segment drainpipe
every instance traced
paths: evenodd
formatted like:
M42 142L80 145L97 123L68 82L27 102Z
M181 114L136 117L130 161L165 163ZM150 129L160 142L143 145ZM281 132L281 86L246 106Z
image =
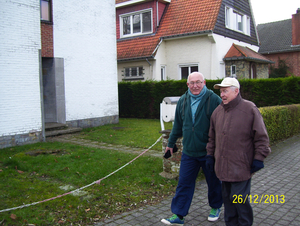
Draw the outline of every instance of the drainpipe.
M40 80L39 78L40 84L40 95L41 111L42 132L42 137L44 143L46 141L45 130L44 108L43 93L43 81L42 68L42 64L41 49L39 49L39 74Z
M146 60L149 65L150 67L151 65L151 64L147 58L146 59Z

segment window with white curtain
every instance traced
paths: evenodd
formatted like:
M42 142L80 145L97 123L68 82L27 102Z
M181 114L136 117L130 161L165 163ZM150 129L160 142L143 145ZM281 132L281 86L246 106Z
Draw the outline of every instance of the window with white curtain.
M250 17L239 12L231 8L226 6L225 9L225 24L226 28L240 32L241 32L247 35L250 35Z

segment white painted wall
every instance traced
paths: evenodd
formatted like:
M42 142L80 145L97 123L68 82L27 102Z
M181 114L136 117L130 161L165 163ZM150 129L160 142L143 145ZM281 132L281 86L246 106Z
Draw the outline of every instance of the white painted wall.
M166 78L167 80L167 75L168 69L166 53L166 46L165 42L161 42L155 56L155 61L153 64L153 74L154 80L161 81L161 66L165 66L166 70Z
M59 57L64 58L65 93L66 101L66 120L68 121L109 116L118 115L118 99L116 37L115 4L115 0L109 0L101 1L97 0L81 1L66 0L62 1L53 1L54 41L54 57Z
M242 42L216 34L205 36L198 36L183 38L164 40L161 44L158 50L155 58L156 60L154 71L155 72L154 76L155 80L160 80L160 65L166 65L167 69L167 77L176 80L180 79L180 70L179 66L183 64L199 64L199 71L204 74L206 79L220 79L225 77L225 65L223 59L233 43L239 45L248 47L255 51L258 51L258 47L244 42Z
M246 46L255 51L258 52L259 47L254 45L253 45L243 42L222 36L221 35L213 34L213 37L216 42L215 47L216 57L216 61L214 62L219 62L217 66L216 64L216 67L218 70L212 77L211 79L220 79L225 77L225 65L223 61L223 59L226 54L232 45L234 43L241 46Z
M167 72L167 76L171 79L177 80L181 79L180 76L179 66L186 64L199 64L199 71L204 74L205 77L209 79L211 71L210 69L211 61L211 41L205 36L199 36L197 37L193 37L177 39L168 40L164 41L165 43L166 56Z
M39 77L39 49L41 49L40 35L40 2L35 0L18 0L10 1L0 0L0 81L0 136L22 134L40 131L42 126L41 116L40 90Z

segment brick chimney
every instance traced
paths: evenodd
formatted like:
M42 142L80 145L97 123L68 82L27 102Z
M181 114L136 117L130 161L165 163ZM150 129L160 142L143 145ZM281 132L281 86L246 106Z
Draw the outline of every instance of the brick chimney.
M300 45L300 8L298 8L295 15L294 13L292 16L292 45Z

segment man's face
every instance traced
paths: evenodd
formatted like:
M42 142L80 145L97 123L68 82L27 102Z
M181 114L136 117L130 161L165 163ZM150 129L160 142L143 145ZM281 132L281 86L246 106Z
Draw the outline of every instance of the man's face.
M239 89L234 87L222 87L224 88L220 88L220 95L223 102L223 104L227 104L231 101L236 98L239 92Z
M199 95L203 88L206 83L206 81L202 78L203 77L199 74L194 73L189 76L189 79L187 83L188 87L193 95Z

